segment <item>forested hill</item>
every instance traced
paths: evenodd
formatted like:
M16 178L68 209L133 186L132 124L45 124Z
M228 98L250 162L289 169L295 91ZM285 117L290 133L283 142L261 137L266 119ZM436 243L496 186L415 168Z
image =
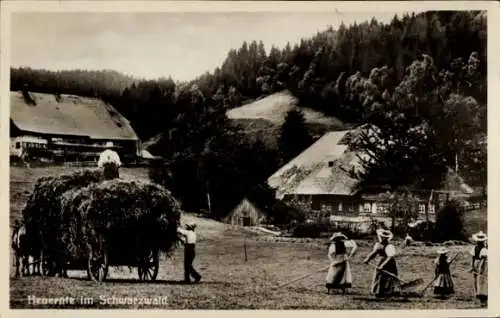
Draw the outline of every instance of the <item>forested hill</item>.
M213 208L222 211L238 201L253 186L262 184L277 167L313 142L304 124L304 114L296 110L288 112L281 128L277 149L268 149L260 139L249 142L227 117L227 111L274 93L288 90L298 101L298 107L307 107L345 123L368 123L384 128L375 133L377 138L361 138L356 146L373 153L375 166L365 165L368 174L361 177L371 182L381 175L388 176L383 182L395 187L403 182L418 183L432 187L441 174L440 167L458 165L465 172L471 172L476 181L485 183L485 149L476 143L486 135L487 57L486 47L487 33L486 13L467 11L438 11L394 17L390 23L380 23L375 19L356 24L327 29L295 44L289 44L282 48L272 47L267 53L262 42L250 40L229 51L225 60L218 68L186 83L175 82L165 69L166 80L139 81L117 74L110 80L101 76L87 76L90 72L54 72L24 69L12 69L12 90L21 87L36 91L97 96L112 104L127 117L140 137L145 140L158 135L153 151L168 160L170 173L164 174L166 182L182 201L192 202L195 207L206 206L206 190L211 190ZM436 176L429 179L420 176Z
M330 28L292 45L288 44L283 48L272 47L267 53L262 42L244 42L240 48L231 49L220 67L189 82L196 85L206 99L211 99L216 93L227 108L233 108L262 96L288 89L299 99L299 104L336 117L345 122L363 121L359 105L348 105L336 87L349 76L358 73L367 77L373 68L388 65L391 69L390 80L395 83L401 81L405 69L424 53L432 57L437 68L447 68L456 57L467 59L473 51L478 52L481 61L480 72L484 79L474 97L482 104L486 104L486 13L467 11L433 11L396 17L388 24L381 23L374 19L350 26L342 25L336 30ZM156 81L141 81L114 71L99 71L73 70L55 72L25 68L11 69L11 89L16 90L26 87L33 91L52 93L74 94L83 96L100 97L116 104L117 108L132 120L135 129L144 140L162 132L164 122L156 118L169 112L163 108L171 108L177 85L169 76L169 70L165 70L165 79Z
M105 70L93 71L80 69L76 70L68 70L54 71L34 69L27 67L20 68L11 68L11 74L10 89L14 91L29 88L29 90L36 92L54 94L52 93L69 94L90 97L95 97L109 95L121 95L125 88L129 87L134 83L140 80L113 70Z

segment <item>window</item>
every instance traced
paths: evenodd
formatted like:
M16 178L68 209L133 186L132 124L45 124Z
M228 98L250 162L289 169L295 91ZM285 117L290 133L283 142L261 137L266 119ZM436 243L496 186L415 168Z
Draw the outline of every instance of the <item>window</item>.
M365 213L370 213L371 211L371 204L369 203L365 203L364 205L364 209L363 207Z
M429 213L435 213L435 205L434 204L430 204L429 207Z
M20 145L21 147L20 142L16 142L15 147L16 149L20 149Z
M424 214L425 212L425 205L423 204L419 204L419 212L420 214Z
M377 206L377 213L382 214L384 214L388 212L389 205L386 203L379 203Z

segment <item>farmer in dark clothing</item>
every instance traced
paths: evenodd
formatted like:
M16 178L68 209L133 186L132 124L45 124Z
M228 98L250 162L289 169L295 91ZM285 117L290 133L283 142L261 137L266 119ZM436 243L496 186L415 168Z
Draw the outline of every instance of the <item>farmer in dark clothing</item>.
M188 223L186 226L186 230L179 228L177 232L185 238L183 240L185 249L184 250L184 282L190 284L191 282L191 275L194 279L194 283L198 283L201 279L201 275L195 270L192 263L193 263L195 256L196 234L194 231L196 224L192 223Z

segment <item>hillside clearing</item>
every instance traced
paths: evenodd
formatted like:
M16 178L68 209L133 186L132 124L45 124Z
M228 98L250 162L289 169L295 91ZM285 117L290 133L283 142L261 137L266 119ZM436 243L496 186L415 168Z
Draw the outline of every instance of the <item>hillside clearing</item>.
M284 121L287 112L292 109L297 108L297 100L289 91L283 91L265 97L248 104L232 109L227 112L227 116L231 119L264 119L276 124L281 125ZM328 117L317 111L307 108L303 108L299 108L303 111L306 123L314 123L328 126L331 128L337 127L337 129L345 125L339 120L333 117Z

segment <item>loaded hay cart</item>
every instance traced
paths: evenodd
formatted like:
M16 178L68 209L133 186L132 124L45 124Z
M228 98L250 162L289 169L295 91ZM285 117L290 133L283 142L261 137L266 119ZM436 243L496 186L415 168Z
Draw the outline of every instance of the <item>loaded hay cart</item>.
M43 275L52 276L70 270L86 270L89 278L98 282L105 280L108 274L109 266L122 266L137 267L139 279L143 281L154 281L158 274L160 252L169 253L176 243L181 211L178 203L166 189L158 185L142 181L129 181L118 179L103 181L99 170L87 170L68 175L41 178L37 181L35 188L23 212L26 229L30 234L32 249L40 252L41 271Z

